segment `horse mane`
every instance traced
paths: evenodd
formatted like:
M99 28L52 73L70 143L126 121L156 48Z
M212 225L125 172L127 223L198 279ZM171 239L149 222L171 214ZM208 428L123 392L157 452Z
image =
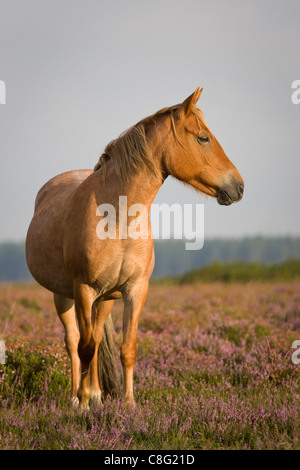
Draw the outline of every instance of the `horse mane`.
M145 118L124 132L116 139L111 141L106 147L93 170L96 171L102 168L104 180L106 171L106 162L112 159L118 176L121 181L126 181L131 173L141 171L147 168L157 175L161 174L161 171L154 159L146 137L146 126L151 123L155 123L157 119L166 115L170 115L172 129L177 143L179 143L176 138L176 132L173 112L178 108L178 104L167 108L163 108L154 114Z

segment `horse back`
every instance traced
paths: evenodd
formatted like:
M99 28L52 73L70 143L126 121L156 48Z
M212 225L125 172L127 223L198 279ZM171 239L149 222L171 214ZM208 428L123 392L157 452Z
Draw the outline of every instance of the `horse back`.
M35 202L35 213L43 203L49 204L51 200L53 203L53 197L58 197L61 202L67 202L68 196L71 196L72 194L77 188L92 172L92 170L75 170L67 172L57 175L44 184L37 194Z

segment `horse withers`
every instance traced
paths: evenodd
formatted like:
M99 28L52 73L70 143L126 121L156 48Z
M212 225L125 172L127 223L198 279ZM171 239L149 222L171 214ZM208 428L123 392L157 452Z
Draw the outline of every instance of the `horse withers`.
M150 208L157 192L169 174L206 194L216 198L220 205L229 205L242 199L244 183L238 171L225 154L221 146L206 123L202 112L196 105L202 91L198 88L183 103L163 109L139 122L109 144L93 170L75 170L55 176L41 188L36 199L34 215L28 230L26 245L26 254L28 266L34 278L43 286L53 292L56 309L65 329L65 343L71 362L72 380L71 401L82 408L88 408L90 400L102 401L101 392L113 394L116 387L116 368L114 362L114 348L111 333L113 326L110 314L115 300L121 298L124 304L123 323L123 341L121 347L121 360L123 371L123 395L126 404L133 404L133 373L136 356L136 346L139 317L147 295L149 281L154 265L153 241L150 220ZM147 210L147 228L142 237L125 237L120 204L120 196L126 196L127 206L142 204ZM106 204L115 209L115 237L99 236L99 207ZM132 220L129 216L126 221L125 233Z

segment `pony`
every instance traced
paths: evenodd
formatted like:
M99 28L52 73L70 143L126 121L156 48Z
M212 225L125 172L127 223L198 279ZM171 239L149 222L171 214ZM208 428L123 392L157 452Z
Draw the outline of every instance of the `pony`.
M37 282L52 292L57 313L64 327L66 348L71 362L72 385L71 390L71 402L82 409L88 409L90 404L94 402L101 404L106 394L115 395L118 386L117 369L115 360L111 312L115 300L123 299L123 336L120 352L123 375L123 400L126 405L134 406L133 379L139 318L147 295L149 281L154 265L154 251L150 220L150 208L157 192L169 175L216 199L219 204L227 206L242 199L244 188L244 182L239 172L226 155L204 118L202 111L196 106L203 89L198 87L191 95L178 105L164 108L140 121L107 145L94 169L75 170L60 174L51 179L41 188L36 197L34 214L28 229L26 241L26 257L29 270ZM142 236L132 238L124 236L124 225L120 221L121 211L119 195L126 196L128 205L142 204L147 210L147 233ZM107 203L114 208L116 215L115 237L99 236L99 220L105 221L105 211L101 214L98 208ZM132 216L126 218L125 231L133 220Z

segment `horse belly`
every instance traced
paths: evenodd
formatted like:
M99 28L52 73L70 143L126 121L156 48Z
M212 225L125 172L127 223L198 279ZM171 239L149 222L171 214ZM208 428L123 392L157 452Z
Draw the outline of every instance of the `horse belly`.
M53 178L41 188L37 196L34 216L29 227L26 240L26 257L28 266L31 273L38 283L53 292L69 298L73 298L73 283L72 278L65 264L64 255L64 229L66 214L70 199L74 191L92 171L79 170L62 174Z

